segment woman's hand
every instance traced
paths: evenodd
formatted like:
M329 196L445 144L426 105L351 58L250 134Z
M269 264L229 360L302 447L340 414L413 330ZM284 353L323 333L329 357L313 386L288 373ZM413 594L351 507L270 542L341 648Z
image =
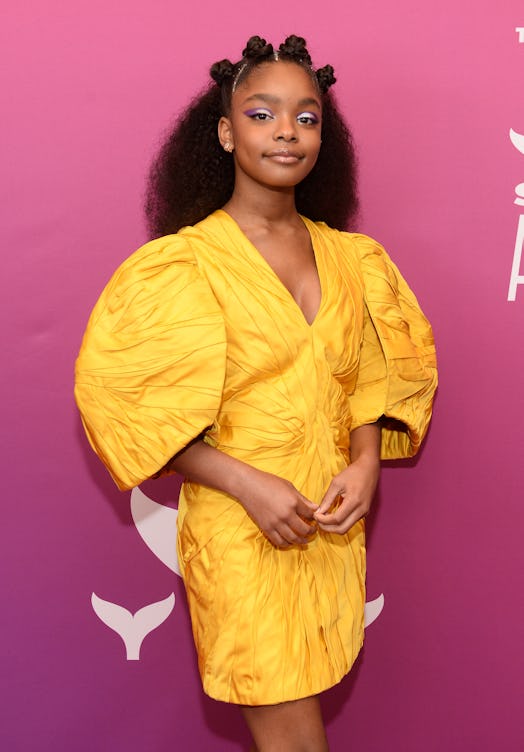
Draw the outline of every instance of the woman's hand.
M334 477L318 509L314 515L320 529L326 532L345 534L355 523L369 512L380 473L380 466L378 462L370 461L363 457L353 463L340 473ZM340 496L342 502L333 512L329 511Z
M290 482L272 474L261 471L256 470L248 474L247 481L238 494L239 500L251 518L274 546L285 547L293 545L303 545L308 543L317 530L314 514L318 507L301 494Z
M380 428L378 424L363 425L351 433L351 447L352 463L345 469L334 477L317 510L314 515L320 529L326 532L344 534L359 520L369 513L380 474ZM340 499L340 503L337 508L330 512L333 506Z
M283 547L306 544L317 531L317 526L313 516L318 507L301 494L290 482L272 474L259 470L208 445L198 438L171 459L165 470L178 472L191 481L224 491L238 500L255 523L275 546Z

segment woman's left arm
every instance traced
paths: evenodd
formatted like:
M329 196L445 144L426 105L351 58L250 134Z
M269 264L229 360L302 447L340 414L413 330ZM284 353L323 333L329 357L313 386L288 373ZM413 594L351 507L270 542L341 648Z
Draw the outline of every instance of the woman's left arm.
M344 534L360 519L366 515L370 510L380 473L380 449L381 435L380 422L360 426L350 433L351 464L333 478L318 509L314 515L320 529L333 533ZM341 502L333 512L328 511L340 496Z

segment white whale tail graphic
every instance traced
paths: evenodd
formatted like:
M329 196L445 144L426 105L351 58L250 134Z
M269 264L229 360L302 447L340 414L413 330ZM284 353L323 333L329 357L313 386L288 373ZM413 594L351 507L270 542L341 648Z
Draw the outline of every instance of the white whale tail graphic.
M125 608L117 604L101 599L93 592L91 600L93 609L102 622L119 634L125 644L127 660L139 660L141 644L146 636L153 630L165 621L175 606L175 597L173 592L166 599L145 606L133 614Z
M364 616L364 626L367 627L375 621L378 617L382 611L384 606L384 596L382 593L379 597L371 601L365 603Z
M524 135L517 132L510 128L509 135L510 135L510 139L512 143L518 151L524 154Z
M131 512L137 530L146 544L159 559L172 571L180 576L180 571L176 549L177 527L177 510L155 502L143 493L140 488L136 487L131 490Z
M177 523L177 510L156 502L151 499L142 492L140 488L136 487L131 490L131 512L136 527L143 540L153 553L170 569L180 576L180 571L176 549ZM377 619L384 606L384 597L382 593L378 598L365 604L365 626L367 627Z

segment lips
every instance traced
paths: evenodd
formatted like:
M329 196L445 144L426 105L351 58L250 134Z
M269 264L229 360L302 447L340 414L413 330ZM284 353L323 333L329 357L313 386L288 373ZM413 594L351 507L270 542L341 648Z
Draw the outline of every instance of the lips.
M301 160L304 155L300 153L287 149L277 149L266 153L265 157L277 162L284 164L292 164L297 162Z

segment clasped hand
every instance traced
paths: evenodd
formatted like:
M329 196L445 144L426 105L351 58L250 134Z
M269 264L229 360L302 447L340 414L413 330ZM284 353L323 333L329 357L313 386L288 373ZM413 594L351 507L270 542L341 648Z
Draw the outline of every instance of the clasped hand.
M318 507L301 494L290 482L275 475L261 471L257 471L257 477L251 480L248 491L242 495L242 503L247 512L273 545L280 547L306 544L316 532L316 524L314 520L314 515Z
M243 506L257 525L275 546L282 547L307 544L319 530L343 535L360 519L367 514L371 506L379 475L380 467L378 461L363 456L334 477L321 502L318 506L307 499L288 481L272 474L259 471L260 475L255 483L251 483L249 493L243 495Z
M380 473L380 463L378 459L362 456L334 477L324 497L314 515L315 520L322 531L334 533L344 534L359 520L367 515L371 507ZM334 509L330 511L339 500L339 504Z

